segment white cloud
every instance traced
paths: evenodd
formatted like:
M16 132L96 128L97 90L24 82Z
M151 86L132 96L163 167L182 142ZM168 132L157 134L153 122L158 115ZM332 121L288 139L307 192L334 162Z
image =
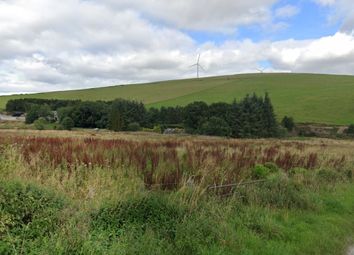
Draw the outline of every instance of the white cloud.
M300 41L295 41L293 40L273 43L271 46L271 50L268 57L272 62L275 68L291 70L295 72L306 72L329 73L354 74L354 36L339 32L334 35L314 40Z
M284 5L286 6L279 7L279 8L275 10L275 16L278 18L290 18L297 15L300 11L301 10L297 7L292 5Z

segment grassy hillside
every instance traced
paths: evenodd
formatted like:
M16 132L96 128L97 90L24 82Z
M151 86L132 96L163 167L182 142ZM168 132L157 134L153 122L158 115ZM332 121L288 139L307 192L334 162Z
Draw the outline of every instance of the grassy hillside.
M0 97L0 109L4 107L9 99L26 97L68 99L97 100L110 100L118 97L139 100L150 106L158 107L162 106L183 105L193 101L200 100L208 102L215 102L222 101L231 102L234 98L238 99L243 97L248 93L262 94L267 91L271 97L277 114L279 118L285 115L291 115L299 122L309 122L335 124L345 124L354 123L354 76L323 75L313 74L244 74L240 75L184 80L168 81L145 84L99 88L93 89L25 95L9 96Z

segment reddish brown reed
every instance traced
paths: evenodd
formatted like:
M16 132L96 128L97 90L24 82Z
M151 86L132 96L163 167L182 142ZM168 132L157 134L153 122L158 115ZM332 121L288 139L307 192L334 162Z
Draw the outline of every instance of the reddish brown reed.
M239 181L243 173L257 164L263 164L267 162L272 162L286 171L295 167L300 167L311 169L324 165L338 169L344 166L346 159L345 155L334 156L324 162L320 158L318 152L306 152L306 144L296 141L286 141L242 140L209 140L195 139L191 140L175 139L156 141L142 141L119 139L78 138L52 137L33 137L19 136L5 137L0 135L0 145L14 144L22 154L23 159L26 164L37 164L38 170L46 166L53 169L58 168L67 169L69 179L79 166L91 169L98 167L103 168L125 169L135 172L142 177L147 188L159 186L163 189L174 189L181 185L182 179L187 179L192 176L200 180L206 176L209 184L230 183ZM32 162L35 156L36 162Z

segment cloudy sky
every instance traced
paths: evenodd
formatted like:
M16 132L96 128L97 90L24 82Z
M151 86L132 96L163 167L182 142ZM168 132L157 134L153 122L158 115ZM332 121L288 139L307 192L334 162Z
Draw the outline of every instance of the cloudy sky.
M160 80L195 77L195 70L190 67L196 60L197 56L201 53L201 63L205 70L201 74L205 76L251 72L261 69L271 72L306 72L348 74L354 74L354 4L352 0L177 0L0 0L0 94L5 94L73 89Z

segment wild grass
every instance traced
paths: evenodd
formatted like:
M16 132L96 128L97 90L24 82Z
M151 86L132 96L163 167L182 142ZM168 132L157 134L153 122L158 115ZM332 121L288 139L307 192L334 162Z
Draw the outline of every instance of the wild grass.
M352 179L354 165L352 151L354 145L353 141L317 140L294 141L286 140L239 140L211 139L200 137L161 136L142 134L137 135L104 133L93 135L81 132L23 131L10 132L2 131L0 135L0 254L7 254L330 254L341 254L354 236L354 190Z

